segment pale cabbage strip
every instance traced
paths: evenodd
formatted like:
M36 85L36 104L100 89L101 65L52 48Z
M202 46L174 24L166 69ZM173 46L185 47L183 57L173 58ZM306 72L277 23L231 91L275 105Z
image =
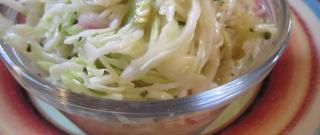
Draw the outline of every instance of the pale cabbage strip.
M4 33L9 29L11 28L14 23L10 20L6 18L2 15L0 13L0 36L4 35L2 34Z
M132 61L130 65L125 69L121 76L124 80L131 81L139 77L146 72L159 64L165 59L170 58L170 57L179 47L188 46L190 45L190 41L192 40L201 11L200 10L200 5L198 0L192 0L192 7L188 16L189 16L186 25L179 36L174 40L172 41L168 41L158 40L152 48L149 48L147 52L141 57ZM171 22L169 21L167 25L177 25L176 22Z
M209 89L213 79L216 73L217 72L221 57L220 54L220 48L221 44L219 44L218 39L220 35L221 24L218 24L217 20L216 19L215 12L216 12L212 5L211 5L209 0L203 0L201 1L200 1L202 9L202 14L200 18L199 27L200 28L199 33L199 37L198 41L199 46L197 54L198 60L199 62L197 70L196 68L197 73L199 73L203 71L205 76L207 77L206 82L203 82L203 85L208 86L203 88L208 89ZM196 89L198 88L194 88L192 89Z
M91 96L117 100L164 100L187 96L213 88L224 83L240 74L259 54L259 44L264 43L277 33L277 29L272 23L265 23L254 14L254 3L249 0L25 0L19 1L1 0L0 4L8 6L26 17L25 24L15 24L4 16L0 16L0 36L4 41L29 57L39 68L42 77L55 84L75 92Z

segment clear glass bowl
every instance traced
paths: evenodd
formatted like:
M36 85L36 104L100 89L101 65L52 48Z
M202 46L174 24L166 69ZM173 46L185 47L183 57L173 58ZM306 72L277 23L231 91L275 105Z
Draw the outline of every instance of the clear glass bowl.
M226 108L236 100L254 88L265 78L279 58L286 47L290 31L291 23L290 14L287 2L284 0L266 0L260 3L267 11L271 19L280 30L270 44L261 45L261 51L249 70L235 79L225 84L210 90L194 95L182 98L162 101L119 101L103 99L77 94L53 85L37 75L31 62L14 49L0 40L1 47L0 48L1 57L14 77L29 93L33 97L44 102L60 111L83 130L89 134L128 135L126 134L135 135L149 134L160 135L190 135L203 133L207 126L222 114ZM9 9L2 6L0 11L8 17L15 19L17 13Z

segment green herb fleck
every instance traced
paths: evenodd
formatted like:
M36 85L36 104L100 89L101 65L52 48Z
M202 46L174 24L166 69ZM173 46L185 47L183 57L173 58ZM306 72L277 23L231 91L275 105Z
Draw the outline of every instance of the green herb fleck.
M104 70L103 73L103 75L109 75L110 73L106 70Z
M250 32L254 32L254 29L250 27L249 30Z
M178 24L181 26L185 26L186 24L186 22L182 21L178 21Z
M81 35L78 39L79 43L81 41L83 37Z
M80 36L77 41L80 42L82 42L86 40L86 38L81 36Z
M271 38L272 34L271 32L267 31L268 32L264 32L263 35L263 36L265 40L269 40Z
M86 41L87 38L85 37L83 37L81 41L83 42Z
M148 91L144 91L140 93L140 96L144 98L150 93Z
M27 52L31 52L32 51L31 44L28 44L26 50Z
M79 20L75 19L72 24L77 24L79 22L77 21Z
M84 67L83 70L84 73L88 74L88 71L86 67Z
M60 23L58 27L58 28L59 33L62 29L62 23Z

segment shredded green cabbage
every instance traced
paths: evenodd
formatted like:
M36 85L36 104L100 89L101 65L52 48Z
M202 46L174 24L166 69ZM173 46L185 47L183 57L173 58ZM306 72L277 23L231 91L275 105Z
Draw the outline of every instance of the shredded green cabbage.
M27 0L21 1L1 0L0 4L6 5L24 15L26 23L20 24L15 24L0 14L0 37L6 42L22 52L27 56L42 70L47 74L41 75L54 84L59 85L74 92L102 98L118 100L164 100L191 95L220 85L239 75L256 57L259 53L259 44L272 38L277 32L275 25L270 23L254 14L255 8L252 1L246 0L122 0Z

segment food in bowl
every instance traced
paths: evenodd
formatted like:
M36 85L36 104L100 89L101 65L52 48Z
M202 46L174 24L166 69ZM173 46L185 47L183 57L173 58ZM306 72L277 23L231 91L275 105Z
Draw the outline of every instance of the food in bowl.
M254 1L250 0L113 0L60 0L56 1L48 0L30 0L17 2L3 1L6 5L16 10L25 17L24 23L16 24L1 16L1 39L21 52L30 59L38 68L38 74L50 82L77 93L108 99L121 100L163 100L189 96L215 87L223 84L239 75L248 68L260 51L259 45L270 41L277 31L275 25L267 18L263 17L266 13L256 7Z
M158 32L155 43L162 35L174 43L186 28L189 20L195 22L189 17L196 12L195 7L200 7L199 15L190 42L202 44L213 39L220 41L221 46L214 44L210 46L218 47L216 56L219 57L216 72L211 82L194 76L202 76L207 77L209 69L201 68L200 73L190 71L192 75L186 86L198 84L214 89L182 89L176 93L174 89L159 91L169 93L170 98L153 98L150 94L150 90L139 91L136 89L155 85L162 86L168 82L155 82L160 78L168 76L165 80L170 83L178 82L184 78L171 79L177 76L182 76L188 74L190 70L179 70L183 62L180 56L189 48L171 48L165 45L154 46L148 43L155 22L154 15L147 15L147 25L139 25L143 30L145 44L141 44L143 52L137 58L117 53L109 53L103 56L108 58L106 67L99 58L91 66L78 61L74 62L83 66L82 70L89 79L102 76L93 76L88 67L98 70L104 76L115 72L119 80L128 81L122 75L127 67L137 59L141 58L153 47L158 47L160 53L162 49L176 50L168 52L169 56L163 55L154 58L160 61L156 67L152 68L137 78L144 78L151 70L159 73L151 75L159 78L135 79L128 84L134 84L134 91L124 90L119 94L114 92L104 93L86 87L77 87L86 85L86 80L69 71L64 71L58 80L51 79L50 68L57 64L61 64L66 61L71 61L72 57L78 57L81 60L88 61L82 51L87 48L79 47L71 58L66 57L58 53L65 48L57 49L61 46L66 47L64 40L85 31L103 31L112 26L113 23L98 23L99 17L106 8L117 7L116 4L123 4L130 9L124 10L125 14L118 29L110 33L103 33L102 37L115 38L125 42L132 41L124 36L116 36L127 23L136 24L138 12L143 10L136 8L140 1L121 1L113 0L99 1L79 1L75 0L67 1L37 1L31 0L21 1L1 0L1 4L5 3L10 9L0 5L0 10L3 15L18 22L22 26L37 29L46 12L49 8L63 16L71 4L78 3L81 9L72 25L81 29L74 34L66 35L61 43L53 52L42 51L46 42L42 35L48 31L40 33L39 46L35 48L31 45L21 49L10 42L5 43L0 40L0 55L6 64L9 70L16 79L28 92L38 110L51 122L56 125L56 115L50 117L43 111L47 109L38 106L38 101L43 101L58 110L87 134L111 134L122 135L156 134L192 135L212 132L216 131L230 122L242 112L250 102L258 89L254 89L269 72L285 48L290 28L290 17L286 1L249 1L184 0L168 1L177 3L161 10L154 10L157 4L167 3L167 0L160 1L145 1L151 3L152 14L156 13L160 20L157 27ZM1 16L1 38L10 33L25 37L36 37L29 30L23 35L23 31L18 34L15 29L19 26ZM167 10L171 11L174 6L174 21L178 22L179 28L176 37L172 37L170 30L162 32L167 24ZM208 45L202 46L190 44L194 48L186 53L197 60L206 58L206 54ZM211 31L200 26L207 20L202 14L213 17L217 22L216 28ZM62 58L64 62L48 64L36 61L45 55L54 60ZM65 31L63 25L53 25L51 19L46 27L53 30L52 35L57 30ZM124 69L120 69L118 65L114 64L114 60L118 60L124 56L127 62ZM177 16L179 2L185 14L185 21ZM65 87L61 76L72 81L72 87ZM217 37L204 38L209 34L203 34L204 29L217 34ZM62 130L72 134L80 134L69 131L69 126L58 125ZM215 14L205 14L208 6L214 10ZM83 36L78 40L88 42L87 38L94 38L96 34L88 36L84 41ZM131 46L125 51L141 50ZM95 23L88 25L89 18L94 18ZM231 13L233 17L222 19L227 15L227 11ZM57 8L53 8L57 2L64 6ZM206 61L203 67L211 67L209 61ZM17 17L12 8L21 13ZM214 123L205 132L204 129L214 121ZM245 103L241 101L242 106L237 99L246 99ZM101 38L95 38L94 42L101 42ZM108 87L121 87L116 83ZM252 27L248 27L248 22L254 22ZM132 31L123 31L125 36ZM232 112L238 109L235 114L230 114L230 107ZM81 15L88 19L81 21ZM158 87L150 87L159 92ZM200 63L193 63L197 68ZM133 15L129 15L130 10L133 11ZM104 24L105 28L97 27ZM173 74L169 76L164 71ZM153 80L148 83L143 80ZM79 45L84 47L86 42ZM94 46L97 50L102 47ZM131 97L126 95L134 93ZM166 70L166 65L171 68ZM114 70L108 71L109 67ZM99 70L104 68L103 73ZM111 4L107 6L102 3ZM118 43L117 39L112 41ZM159 54L157 49L155 55ZM114 12L110 12L109 17ZM170 100L164 99L177 98ZM81 12L85 11L85 15Z

